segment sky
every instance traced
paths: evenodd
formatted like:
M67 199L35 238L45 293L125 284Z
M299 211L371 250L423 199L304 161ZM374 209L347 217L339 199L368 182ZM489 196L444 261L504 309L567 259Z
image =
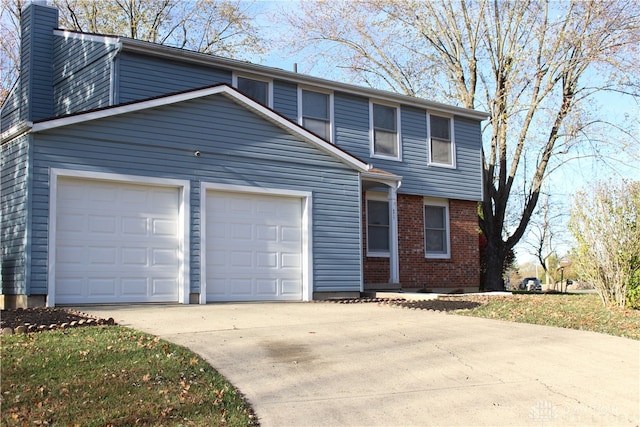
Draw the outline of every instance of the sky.
M627 153L607 146L601 143L595 143L603 156L602 160L590 157L572 159L549 176L546 188L551 194L549 200L550 210L558 215L553 222L553 233L552 246L560 257L571 249L572 241L567 225L574 195L579 191L587 189L597 182L612 179L640 180L640 146L630 147ZM632 97L615 94L601 94L592 105L603 118L621 119L632 127L636 140L640 140L640 105ZM262 58L255 58L254 61L292 71L295 63L300 71L307 70L312 66L303 54L292 54L276 47L270 53ZM282 7L290 8L296 2L286 1L258 1L255 6L261 9L264 15L260 18L266 23L265 30L276 33L282 31L280 27L271 25L268 15ZM527 241L535 240L532 234L528 234L516 248L518 263L535 262ZM311 70L311 74L322 76L324 71L316 65ZM327 74L334 75L337 70L333 69ZM349 77L343 74L344 82ZM635 154L635 159L630 155Z
M640 180L640 166L637 159L640 159L640 146L631 147L629 152L636 154L635 163L631 156L617 150L602 146L601 151L615 160L604 161L592 158L574 159L552 174L549 178L547 187L552 194L549 201L552 210L562 215L553 222L558 238L554 238L559 255L565 254L571 248L571 239L566 229L574 193L587 189L597 181L621 178L632 180ZM305 54L289 52L284 48L274 44L267 54L247 58L252 62L292 71L296 63L300 72L306 72L321 77L325 75L338 76L341 81L349 82L348 76L327 64L312 64ZM599 110L603 117L621 118L633 127L636 139L640 141L640 104L630 96L610 95L602 95L597 100ZM290 10L296 5L296 1L282 0L258 0L250 6L257 18L256 23L267 37L275 38L288 33L281 24L275 23L273 17L283 8ZM532 261L527 244L522 242L516 249L519 263ZM531 235L527 235L524 240L531 239Z

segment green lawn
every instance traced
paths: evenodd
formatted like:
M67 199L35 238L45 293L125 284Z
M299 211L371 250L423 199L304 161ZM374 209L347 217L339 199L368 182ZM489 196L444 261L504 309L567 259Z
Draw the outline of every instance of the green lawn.
M143 333L117 326L102 326L36 333L1 336L1 353L2 365L1 388L2 409L0 419L2 426L44 425L75 426L185 425L204 426L248 426L257 424L252 411L239 392L203 360L186 349Z
M117 326L94 326L74 329L1 336L1 401L0 426L40 425L103 426L154 425L175 426L245 426L258 425L250 408L239 392L204 361L186 349L143 333ZM640 310L604 309L597 295L545 294L528 294L507 296L460 296L443 298L482 303L473 309L455 310L456 314L593 331L640 340Z
M499 296L459 297L465 299L475 299L484 304L472 309L455 311L457 314L526 323L530 323L597 332L640 340L640 310L613 308L605 308L602 304L598 295L592 294L517 294L510 296Z

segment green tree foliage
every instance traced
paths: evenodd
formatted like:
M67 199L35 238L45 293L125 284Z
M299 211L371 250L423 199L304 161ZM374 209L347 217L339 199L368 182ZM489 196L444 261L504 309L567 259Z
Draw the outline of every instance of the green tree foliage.
M598 291L604 304L609 305L640 307L640 181L622 181L618 183L610 182L601 182L592 189L577 194L574 199L571 219L569 225L578 245L574 251L574 267L581 280L590 281Z

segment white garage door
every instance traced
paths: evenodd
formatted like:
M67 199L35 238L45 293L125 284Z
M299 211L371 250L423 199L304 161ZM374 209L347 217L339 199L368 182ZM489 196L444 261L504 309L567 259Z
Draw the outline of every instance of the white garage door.
M301 198L251 194L209 191L206 200L206 287L207 301L253 301L276 300L302 300L302 202Z
M56 216L55 295L56 303L170 302L178 300L180 247L178 218L179 206L179 190L175 188L60 177L58 181Z

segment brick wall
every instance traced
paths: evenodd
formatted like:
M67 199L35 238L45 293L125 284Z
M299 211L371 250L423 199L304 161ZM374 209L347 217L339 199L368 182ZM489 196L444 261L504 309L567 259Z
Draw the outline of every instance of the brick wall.
M479 286L479 258L477 206L476 202L449 200L451 259L425 259L424 244L423 209L423 196L398 195L398 223L400 267L400 281L403 288L458 288ZM389 258L366 257L366 212L363 213L364 283L387 283L389 279Z

